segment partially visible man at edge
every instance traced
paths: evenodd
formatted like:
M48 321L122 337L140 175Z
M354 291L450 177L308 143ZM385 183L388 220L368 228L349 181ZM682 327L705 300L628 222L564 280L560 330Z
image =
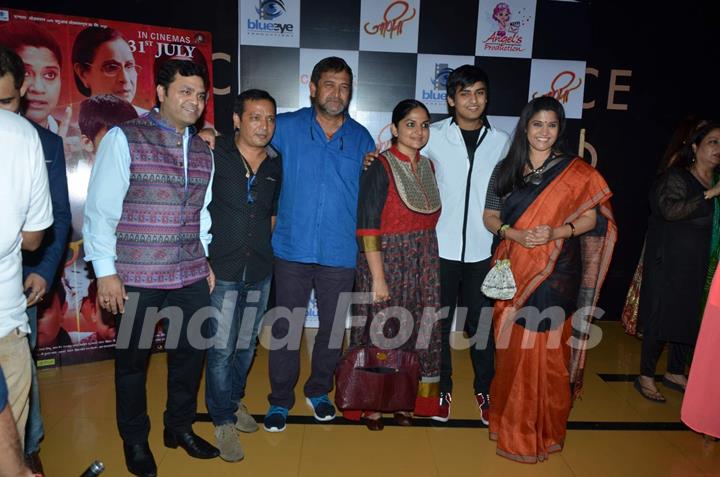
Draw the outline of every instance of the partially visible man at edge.
M71 221L65 158L62 138L29 119L37 132L42 146L48 176L53 212L53 225L44 236L42 246L34 252L23 251L23 285L27 298L27 312L31 331L28 336L31 352L35 349L37 342L38 305L52 288L65 255ZM0 45L0 104L0 108L15 113L22 113L25 93L29 87L22 58L12 50ZM35 362L32 360L32 380L30 393L30 406L24 444L25 459L29 467L36 473L44 473L39 456L40 443L44 435Z
M29 395L32 377L31 364L32 359L26 335L30 332L26 310L27 299L23 293L21 249L33 251L40 247L45 230L52 224L52 209L47 174L41 145L36 131L30 123L16 114L0 110L0 142L4 150L0 157L0 204L0 257L0 365L7 381L6 399L12 412L12 418L17 434L3 430L2 434L15 442L2 442L3 455L15 461L15 465L7 465L20 473L25 470L23 465L17 462L19 449L13 451L14 443L22 446L29 409ZM3 415L3 424L7 423L7 414ZM2 465L13 463L2 461Z

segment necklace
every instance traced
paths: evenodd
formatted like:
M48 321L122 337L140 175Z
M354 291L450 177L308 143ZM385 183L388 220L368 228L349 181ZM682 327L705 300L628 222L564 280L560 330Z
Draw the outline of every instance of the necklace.
M249 179L252 176L254 176L254 174L251 167L248 162L242 154L240 154L242 161L246 171L246 173L245 177Z
M548 166L554 165L555 156L551 155L544 161L542 165L537 168L533 167L531 162L528 158L527 163L527 167L529 168L530 172L524 176L524 181L534 185L538 185L542 182L543 174Z

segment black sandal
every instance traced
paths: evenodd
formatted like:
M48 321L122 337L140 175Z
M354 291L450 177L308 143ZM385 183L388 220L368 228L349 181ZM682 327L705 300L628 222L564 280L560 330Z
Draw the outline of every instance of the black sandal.
M677 391L681 393L685 393L685 391L686 387L678 383L672 381L666 377L664 376L661 381L664 386L670 389Z
M657 403L665 403L666 401L665 397L658 391L653 391L652 389L642 385L640 381L640 377L637 377L634 382L633 386L644 398L650 401Z

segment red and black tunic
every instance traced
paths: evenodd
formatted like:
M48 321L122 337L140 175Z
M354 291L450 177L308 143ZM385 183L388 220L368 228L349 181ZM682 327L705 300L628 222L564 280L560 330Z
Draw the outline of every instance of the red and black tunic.
M421 363L422 379L414 411L416 415L436 415L439 401L440 331L438 322L429 327L422 327L423 313L427 307L434 312L440 309L439 282L439 258L435 228L440 212L440 200L431 164L427 158L418 155L414 170L409 159L394 147L381 155L361 176L358 221L358 235L362 252L382 251L385 276L390 295L390 302L370 305L355 305L354 316L366 316L366 326L370 324L376 315L391 306L399 306L409 311L414 319L414 330L402 349L416 351ZM361 253L358 262L356 291L372 291L372 277L365 255ZM351 345L363 344L368 336L365 326L353 326L351 333ZM399 320L390 319L381 331L385 338L392 338L399 332ZM372 338L374 344L382 343L382 336ZM425 313L425 320L432 316Z

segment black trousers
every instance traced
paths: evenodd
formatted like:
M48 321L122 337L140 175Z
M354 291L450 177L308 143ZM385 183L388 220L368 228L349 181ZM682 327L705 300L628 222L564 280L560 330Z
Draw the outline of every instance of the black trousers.
M341 293L353 291L355 268L332 267L281 260L276 258L274 268L276 308L285 307L291 311L297 308L306 309L312 288L314 287L317 301L319 326L312 353L311 373L304 387L304 394L308 397L317 397L332 391L334 372L342 350L342 339L344 335L347 306L338 311L338 303ZM290 349L287 345L269 351L269 370L271 389L268 400L271 405L281 406L289 409L293 407L295 401L294 388L298 380L300 365L300 349ZM275 320L272 326L272 334L274 338L281 339L287 336L290 329L290 322L285 318ZM330 348L330 343L333 332L341 334L337 337L338 346ZM301 313L296 318L304 322L305 314ZM293 327L301 329L303 323L293 323Z
M645 335L643 338L641 354L641 375L648 377L654 377L658 361L666 342ZM690 346L684 344L668 342L668 353L667 372L671 374L685 374L686 365L691 348Z
M126 292L131 296L118 327L118 342L115 352L116 413L118 429L125 444L146 443L150 428L150 422L147 412L146 385L147 369L152 347L140 346L141 333L146 320L154 322L157 315L151 312L146 318L146 310L155 306L159 310L166 307L175 307L167 325L166 355L168 368L166 409L164 413L164 427L176 432L186 432L191 430L197 407L197 393L203 367L205 349L193 345L198 343L198 336L188 337L188 325L195 312L201 308L210 306L208 281L204 279L182 288L170 290L126 287ZM135 313L130 305L133 299L138 299ZM129 346L124 347L122 343L130 332Z
M440 392L452 392L452 366L451 349L449 340L453 318L459 296L461 305L467 309L465 328L468 338L476 337L480 341L475 345L470 347L470 357L474 373L474 393L488 393L494 373L494 363L495 345L492 330L492 316L488 309L480 323L482 307L492 307L492 301L484 296L481 291L481 286L489 270L491 259L470 263L448 260L440 258L441 306L449 308L449 314L441 323L442 348L441 355Z

